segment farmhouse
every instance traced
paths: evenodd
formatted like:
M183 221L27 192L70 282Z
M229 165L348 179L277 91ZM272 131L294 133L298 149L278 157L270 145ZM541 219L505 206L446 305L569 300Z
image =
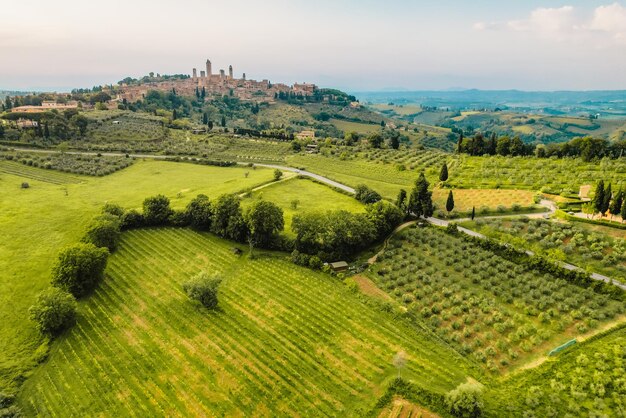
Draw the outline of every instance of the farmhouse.
M314 139L315 139L315 131L311 130L305 130L296 134L296 138L301 140Z

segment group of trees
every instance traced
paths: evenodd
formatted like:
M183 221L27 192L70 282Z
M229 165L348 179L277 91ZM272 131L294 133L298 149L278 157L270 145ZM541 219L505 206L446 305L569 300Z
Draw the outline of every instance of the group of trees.
M10 140L18 140L23 132L27 132L34 139L38 138L55 142L82 137L86 134L89 123L89 119L84 116L75 109L69 109L62 112L54 110L41 113L25 113L19 112L4 114L3 119L10 121L16 121L20 119L28 119L37 123L37 126L30 128L21 132L16 129L3 129L0 133L0 138L6 138Z
M184 210L178 211L171 208L169 199L165 196L161 195L150 197L144 200L142 213L132 210L125 212L121 217L121 225L123 229L135 228L145 226L190 226L196 229L210 231L221 237L240 242L247 242L252 246L267 248L275 247L278 233L284 229L284 221L282 209L270 201L257 200L244 210L241 207L240 200L236 195L226 194L220 196L212 202L206 195L201 194L191 200Z
M51 283L53 288L43 291L38 297L35 304L29 310L31 319L35 322L39 331L46 335L55 336L71 325L75 321L76 299L88 295L104 277L104 270L107 264L109 253L115 249L120 235L120 217L124 212L118 205L106 204L103 209L101 215L95 218L89 226L81 242L61 250L53 267Z
M611 219L616 215L621 216L623 222L626 218L626 193L621 189L616 192L612 191L612 186L610 183L605 186L604 180L600 180L596 186L595 193L592 201L584 205L583 206L583 212L591 215L600 214L602 218L609 212L611 215Z
M567 142L534 145L525 143L517 136L511 138L507 136L498 137L494 132L486 139L481 132L471 137L464 137L462 131L458 137L457 152L477 156L487 155L522 156L534 155L540 158L546 158L555 157L559 158L568 157L581 157L585 162L606 157L611 158L618 158L626 155L626 140L614 141L609 141L605 139L588 137L575 138Z
M426 218L432 216L434 212L434 208L432 200L432 193L429 189L429 184L425 177L423 171L419 176L409 196L406 191L407 190L401 189L396 200L396 206L408 216L409 215Z
M375 241L388 235L404 218L404 213L394 205L384 201L378 202L366 205L366 213L352 213L344 210L330 211L323 213L308 213L294 216L292 223L292 229L296 235L295 242L295 248L298 252L316 256L325 261L333 261L344 258L366 247Z
M189 298L198 302L207 309L213 309L217 307L218 301L218 292L222 279L217 276L211 276L206 272L200 272L195 276L183 283L182 287Z
M457 145L457 152L464 153L475 156L490 155L517 156L532 155L535 149L535 145L525 144L518 135L512 138L508 136L497 137L495 133L491 134L489 138L485 138L482 133L478 133L471 137L465 137L460 133Z

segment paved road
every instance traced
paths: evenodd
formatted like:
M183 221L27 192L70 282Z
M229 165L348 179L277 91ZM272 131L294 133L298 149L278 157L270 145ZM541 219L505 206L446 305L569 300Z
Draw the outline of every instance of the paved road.
M306 176L350 193L355 193L354 188L314 173L292 167L272 164L254 163L257 166L278 169L295 173L299 175ZM543 217L547 214L551 214L555 212L557 208L552 201L543 199L540 204L548 208L548 212L535 214L523 215L529 217ZM591 277L596 280L607 282L626 290L626 285L621 283L606 276L596 273L591 273ZM146 154L129 154L129 157L138 158L147 158L163 160L173 156ZM475 231L462 227L458 227L458 230L468 235L484 239L486 236ZM18 148L13 148L18 151L25 151L37 153L60 153L60 151L50 150ZM426 220L435 225L445 227L451 222L449 221L431 217ZM67 151L66 154L91 155L97 155L99 152L74 151ZM560 262L561 266L569 270L578 270L582 271L582 269L574 265L568 263ZM127 154L112 152L100 152L102 156L124 156ZM493 218L515 216L521 216L521 214L507 214L509 215L491 216ZM399 226L394 233L409 225L409 223ZM526 253L534 256L534 252L527 250ZM242 162L236 164L247 165L250 163ZM453 222L463 221L465 219L460 219Z
M354 188L348 186L314 173L287 166L259 163L254 163L255 166L278 169L295 173L304 176L309 177L329 185L351 193L355 192ZM103 156L122 157L126 156L126 153L112 152L100 152L78 151L67 151L66 154L79 155L90 155L94 156L98 154ZM133 158L143 158L163 160L169 158L173 158L176 156L172 156L149 154L127 154ZM59 153L62 151L52 150L17 148L12 148L17 151L40 153ZM248 165L248 162L236 162L240 165Z

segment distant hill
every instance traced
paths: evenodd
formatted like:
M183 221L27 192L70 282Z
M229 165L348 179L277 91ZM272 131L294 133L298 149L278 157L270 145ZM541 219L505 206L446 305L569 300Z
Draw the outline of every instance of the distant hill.
M6 96L20 96L30 94L33 92L16 91L4 90L0 90L0 100L4 100Z
M626 117L626 90L598 91L570 91L536 92L513 90L471 90L425 91L407 91L351 92L362 102L372 103L417 104L427 107L446 108L453 110L513 110L521 112L542 113L552 115L586 116L590 114L599 114L603 117Z

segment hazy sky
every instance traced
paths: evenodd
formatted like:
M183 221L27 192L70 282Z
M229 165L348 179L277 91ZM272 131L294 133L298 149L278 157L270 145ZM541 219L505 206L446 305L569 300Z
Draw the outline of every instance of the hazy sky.
M301 0L288 1L198 0L111 0L101 1L69 0L16 0L4 2L0 8L0 89L68 89L115 82L127 76L137 77L152 71L162 73L191 73L192 67L203 68L206 58L211 58L215 72L232 64L238 77L243 71L251 78L285 82L304 81L350 90L467 88L545 90L570 89L626 89L626 0L617 2L589 0L552 1L438 0Z

